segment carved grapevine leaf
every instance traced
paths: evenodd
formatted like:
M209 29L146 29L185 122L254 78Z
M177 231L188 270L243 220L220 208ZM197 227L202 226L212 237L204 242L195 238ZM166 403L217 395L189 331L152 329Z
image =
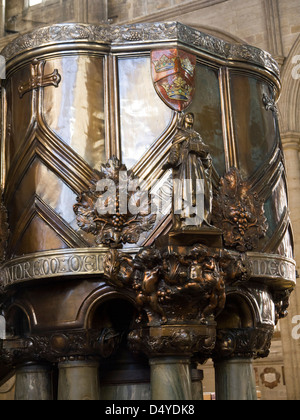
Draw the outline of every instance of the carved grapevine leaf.
M219 191L214 202L213 215L214 225L223 231L225 246L236 249L241 252L251 251L257 247L259 240L265 236L268 229L268 224L265 216L264 205L263 201L259 199L258 195L252 191L249 183L242 180L240 173L236 168L233 168L221 179Z
M126 243L137 243L142 233L147 232L151 230L156 220L156 215L151 207L151 200L148 194L140 190L137 181L134 177L132 171L128 171L125 165L121 164L117 158L113 157L105 164L101 165L100 171L95 171L95 181L92 182L89 190L81 193L77 199L77 204L74 205L74 211L77 217L78 226L87 233L92 233L95 237L95 244L100 245L102 244L117 248ZM99 184L104 180L102 184L107 186L100 188ZM131 187L133 182L136 188Z

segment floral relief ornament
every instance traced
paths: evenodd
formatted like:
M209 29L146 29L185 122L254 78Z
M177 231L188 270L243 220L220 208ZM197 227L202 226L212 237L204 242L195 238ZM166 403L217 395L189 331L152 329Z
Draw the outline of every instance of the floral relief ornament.
M236 168L232 168L220 181L219 191L214 201L213 216L214 225L221 229L223 233L225 245L230 248L234 248L241 252L251 251L257 247L259 240L265 236L268 229L268 224L265 216L264 205L263 201L259 199L258 194L252 191L249 183L242 180L240 173Z
M120 163L119 159L113 157L105 164L101 166L100 171L95 171L95 178L91 183L89 190L82 192L77 198L77 203L73 207L76 217L78 226L84 231L94 235L96 244L110 246L114 248L119 248L126 243L134 244L138 242L142 233L147 232L151 230L156 220L156 214L153 210L153 205L148 195L145 196L145 192L140 190L137 180L132 172L127 170L126 166Z

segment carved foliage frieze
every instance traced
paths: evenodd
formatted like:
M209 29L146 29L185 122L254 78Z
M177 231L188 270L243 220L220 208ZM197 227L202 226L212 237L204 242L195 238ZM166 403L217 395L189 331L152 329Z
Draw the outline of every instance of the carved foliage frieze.
M5 340L0 340L0 362L14 366L29 361L43 361L56 362L68 360L83 360L87 358L105 358L109 357L117 350L123 335L110 328L105 328L102 330L95 330L61 331L46 335L34 335L22 338L9 338Z
M43 45L66 42L74 42L87 41L106 44L123 44L134 42L176 41L186 44L196 47L196 48L228 60L243 60L251 62L267 68L278 76L280 73L279 68L277 63L270 54L264 51L250 45L232 44L200 31L177 22L168 22L160 23L140 23L128 25L92 25L73 23L67 23L59 24L37 29L31 33L22 35L3 49L2 55L8 60L23 51Z
M274 331L274 327L270 326L263 326L265 327L247 328L242 328L218 330L216 345L214 352L214 358L215 360L227 358L234 358L238 357L245 358L263 358L268 356L270 351L271 343Z
M214 326L208 327L202 330L198 330L196 326L182 326L171 327L167 330L163 329L160 334L156 334L144 329L138 329L131 331L128 337L128 343L130 348L133 353L138 353L142 352L151 357L163 355L190 356L201 352L201 357L206 358L214 348L216 339Z

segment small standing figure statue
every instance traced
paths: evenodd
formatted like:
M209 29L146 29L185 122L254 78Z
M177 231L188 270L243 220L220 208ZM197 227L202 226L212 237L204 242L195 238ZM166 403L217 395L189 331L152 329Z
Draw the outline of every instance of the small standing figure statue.
M194 114L188 112L183 118L182 124L179 127L178 131L173 140L168 159L168 162L164 165L164 169L173 168L173 231L194 230L199 230L202 226L211 227L210 221L211 219L213 194L212 189L212 159L208 147L203 141L199 133L194 130Z

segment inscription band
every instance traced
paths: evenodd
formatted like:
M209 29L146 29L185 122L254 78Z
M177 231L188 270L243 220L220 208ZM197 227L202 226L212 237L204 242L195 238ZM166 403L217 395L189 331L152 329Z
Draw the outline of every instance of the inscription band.
M103 264L104 258L109 249L105 248L83 248L81 249L73 249L67 250L49 251L28 255L8 261L1 267L0 278L2 288L6 288L13 285L34 280L68 276L76 276L85 274L98 275L103 274ZM137 249L130 249L130 253L134 253Z
M104 273L103 266L104 258L109 248L81 248L79 249L49 251L28 255L7 261L0 269L0 283L2 288L6 288L13 285L34 280L70 276L77 276L85 274L100 275ZM294 287L296 283L296 268L293 260L277 255L253 253L248 253L247 257L250 264L251 279L258 281L271 282L274 287L279 287L283 286ZM133 248L121 251L130 255L135 255L139 249Z

